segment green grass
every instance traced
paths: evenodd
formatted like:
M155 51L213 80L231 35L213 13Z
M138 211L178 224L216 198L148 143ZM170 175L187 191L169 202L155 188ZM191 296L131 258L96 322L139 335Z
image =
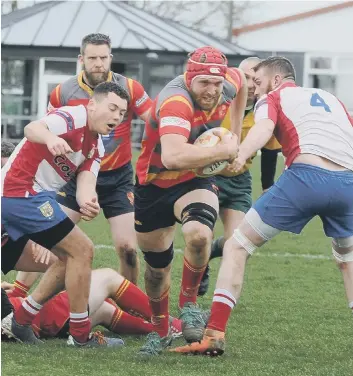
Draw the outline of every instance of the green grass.
M147 361L142 361L135 355L145 339L141 337L126 337L126 348L118 350L79 350L67 348L62 340L48 340L45 347L37 348L12 344L2 344L2 372L3 376L28 375L42 376L113 375L175 376L184 375L247 375L252 376L265 375L328 376L353 374L353 331L352 318L346 303L343 285L340 274L333 261L324 259L311 259L296 257L275 257L274 254L313 254L330 256L330 241L323 236L320 220L313 220L300 236L282 233L258 252L264 257L253 257L248 264L243 295L228 324L226 353L221 358L182 356L169 353ZM112 245L108 227L102 216L92 223L81 225L96 244ZM171 297L171 310L176 316L182 265L182 254L177 253L173 265L173 281ZM95 268L104 266L117 267L117 259L112 249L98 249L94 263ZM211 287L206 297L199 299L201 306L209 307L220 261L215 259L211 264L212 272ZM254 199L260 194L259 159L256 157L253 169ZM183 248L183 241L178 231L175 248ZM221 226L217 225L216 236L221 235ZM10 273L6 279L13 280L15 273ZM140 286L144 286L141 275ZM278 170L282 170L282 160Z

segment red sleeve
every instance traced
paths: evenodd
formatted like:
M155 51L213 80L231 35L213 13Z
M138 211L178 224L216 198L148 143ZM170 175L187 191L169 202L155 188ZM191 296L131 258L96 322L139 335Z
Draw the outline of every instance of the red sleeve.
M353 119L352 117L348 112L344 104L338 99L338 100L341 104L352 126L353 126Z
M234 85L238 93L239 89L243 86L243 79L241 73L240 73L238 68L228 68L226 75L226 79Z
M50 111L56 108L62 107L62 104L60 99L61 93L61 85L59 84L53 90L50 95L48 106L48 111Z
M193 107L189 101L184 97L180 95L176 95L168 98L162 104L159 111L159 132L160 136L167 134L179 134L185 136L188 140L190 133L193 116Z
M273 121L276 126L277 122L279 110L279 107L278 100L275 96L275 95L271 93L272 94L262 96L258 101L256 104L254 109L255 123L263 119L269 119Z
M152 101L148 95L145 91L142 85L137 81L130 79L128 79L128 83L131 97L131 107L135 114L139 116L146 112L148 110L149 110L152 104Z

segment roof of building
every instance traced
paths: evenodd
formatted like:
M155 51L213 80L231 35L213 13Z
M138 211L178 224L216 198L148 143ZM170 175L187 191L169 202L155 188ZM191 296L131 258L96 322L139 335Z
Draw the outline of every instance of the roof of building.
M300 13L264 22L254 24L245 26L240 28L233 28L233 36L238 36L241 34L247 33L283 24L308 18L336 11L353 6L353 1L345 1L345 2L329 6L322 8L315 9L310 11Z
M171 20L167 20L122 2L112 1L48 1L15 11L2 16L1 20L2 38L2 45L65 47L72 47L79 48L83 37L91 32L104 33L110 35L113 49L182 52L189 52L203 45L211 45L222 50L224 54L243 55L248 55L252 52L235 44L185 26Z

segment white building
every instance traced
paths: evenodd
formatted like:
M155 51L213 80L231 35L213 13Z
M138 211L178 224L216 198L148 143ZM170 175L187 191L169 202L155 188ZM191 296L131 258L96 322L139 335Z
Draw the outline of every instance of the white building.
M251 50L261 51L265 55L284 55L293 60L297 71L298 83L306 86L322 88L335 94L344 102L349 111L353 113L353 1L339 2L334 2L330 5L317 9L260 23L252 24L233 30L234 40L238 45ZM286 7L283 1L281 6Z

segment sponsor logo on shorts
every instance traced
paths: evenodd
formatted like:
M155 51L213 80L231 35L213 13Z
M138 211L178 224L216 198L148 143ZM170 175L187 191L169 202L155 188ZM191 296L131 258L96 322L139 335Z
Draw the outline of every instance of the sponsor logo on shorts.
M52 206L48 200L47 202L46 202L38 207L41 212L43 216L50 219L53 218L54 212L54 210Z
M137 220L135 220L135 224L138 225L142 225L142 222L141 222Z
M132 206L134 205L134 196L133 191L132 193L131 191L127 193L127 197L129 201Z
M63 155L59 155L59 156L54 157L54 163L59 167L61 171L64 175L64 177L69 178L73 175L74 175L75 171L72 170L67 162L67 158L64 156Z

